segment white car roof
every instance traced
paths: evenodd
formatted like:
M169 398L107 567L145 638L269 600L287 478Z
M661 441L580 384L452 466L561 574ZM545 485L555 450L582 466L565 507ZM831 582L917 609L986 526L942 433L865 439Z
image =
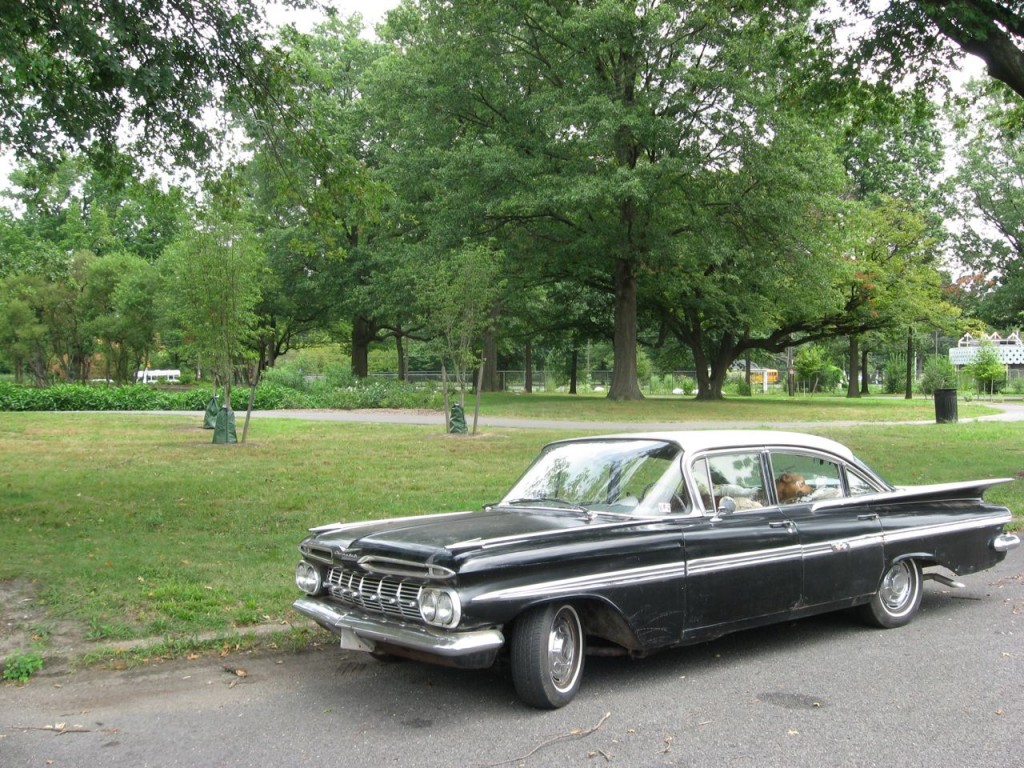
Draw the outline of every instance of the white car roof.
M847 460L857 461L850 449L834 440L810 434L762 429L743 430L739 429L720 430L667 431L620 433L572 439L557 442L575 442L606 439L655 439L678 444L686 453L733 448L788 447L824 451Z

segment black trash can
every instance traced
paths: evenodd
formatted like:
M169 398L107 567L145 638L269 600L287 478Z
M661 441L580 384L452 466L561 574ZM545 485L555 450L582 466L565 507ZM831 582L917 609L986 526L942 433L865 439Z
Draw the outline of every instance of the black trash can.
M934 393L935 411L937 423L955 423L958 421L957 400L957 389L953 388L945 388L941 389L936 389Z

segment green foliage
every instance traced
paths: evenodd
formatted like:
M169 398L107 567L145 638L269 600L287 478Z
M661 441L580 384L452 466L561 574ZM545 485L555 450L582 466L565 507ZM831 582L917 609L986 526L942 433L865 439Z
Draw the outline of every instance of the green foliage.
M910 75L923 85L947 84L948 72L962 68L959 59L966 53L986 61L988 74L1004 83L1020 97L1024 99L1024 76L1019 65L1024 41L1024 13L1017 2L933 2L929 0L909 0L880 4L866 0L843 0L844 9L852 15L855 25L869 21L872 26L870 34L861 34L857 59L872 70L883 82L901 82Z
M301 391L305 390L306 386L305 376L307 375L304 368L300 365L286 362L280 362L273 367L266 369L262 374L261 386L271 386Z
M964 374L974 380L979 393L994 394L1002 389L1006 382L1007 375L1005 366L1000 359L998 352L992 344L982 344L978 349L972 363L964 367Z
M906 387L907 371L907 359L905 353L895 353L889 355L884 364L882 369L883 381L883 389L886 394L893 394L904 392Z
M3 667L3 680L23 684L27 683L34 673L41 670L44 664L42 655L34 651L18 651L11 652L4 660Z
M957 374L955 368L947 356L934 355L927 358L924 363L922 377L919 383L922 394L931 395L938 389L953 388L957 386Z
M194 230L183 234L169 248L162 261L167 279L166 309L188 340L189 349L225 386L230 405L230 391L237 367L252 362L255 333L258 321L256 308L261 296L266 275L265 255L261 241L230 200L230 190L223 190L225 197L219 197Z
M0 47L0 144L25 154L49 156L61 148L99 149L107 153L129 126L139 137L136 143L157 156L167 151L180 160L205 158L217 144L209 134L209 117L203 109L217 102L219 90L234 94L244 90L249 101L258 101L261 94L264 20L262 4L249 0L109 0L67 2L57 6L48 0L22 0L2 6Z
M827 352L823 347L816 345L810 345L800 348L794 359L794 365L798 379L805 388L812 392L827 391L833 391L841 382L843 371L831 361Z
M0 382L0 411L67 411L204 410L209 391L203 388L183 391L166 391L146 385L112 386L94 386L82 384L60 384L45 388L28 387L6 382Z
M1019 328L1024 316L1024 192L1020 180L1024 172L1024 147L1021 117L1024 113L1024 103L1008 100L1003 93L974 84L965 97L951 109L952 122L957 129L960 168L954 180L958 199L955 214L960 220L956 236L957 255L976 273L960 281L958 287L965 291L980 318L996 328Z
M210 393L207 387L186 390L169 391L142 384L125 386L95 386L76 384L60 384L45 388L27 387L0 380L0 411L203 411ZM254 409L263 410L325 408L336 409L385 408L413 408L438 409L442 407L442 396L434 386L417 386L404 382L385 379L366 379L335 386L327 380L312 381L295 388L268 380L257 386Z
M652 376L645 390L651 394L658 395L662 395L677 394L680 390L683 395L688 396L692 395L696 390L696 383L691 377L685 376L681 376L671 373L667 373L661 376L655 375Z

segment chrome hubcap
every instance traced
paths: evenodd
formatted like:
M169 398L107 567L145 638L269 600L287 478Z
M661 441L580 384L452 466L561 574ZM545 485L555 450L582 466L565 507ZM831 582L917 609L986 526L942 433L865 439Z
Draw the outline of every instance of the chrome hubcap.
M899 564L890 569L883 581L879 594L882 601L889 610L898 610L906 603L912 592L912 580L910 569L904 564Z
M548 654L549 668L552 682L560 691L571 687L578 672L581 639L578 619L570 609L563 609L555 618L548 640Z

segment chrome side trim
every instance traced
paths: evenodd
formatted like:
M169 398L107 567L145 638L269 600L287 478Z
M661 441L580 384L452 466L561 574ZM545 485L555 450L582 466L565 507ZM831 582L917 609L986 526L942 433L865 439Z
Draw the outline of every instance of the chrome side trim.
M351 632L359 638L370 643L381 642L429 654L445 657L455 657L497 650L504 644L505 638L500 630L490 629L467 631L446 631L411 625L365 615L357 611L341 609L323 600L310 597L301 597L292 604L293 609L340 637L346 632Z
M471 600L472 604L494 601L540 597L550 597L601 588L633 585L648 582L685 577L687 573L687 567L684 561L660 565L573 577L496 590L479 594Z
M922 526L911 526L883 531L883 540L887 542L921 538L984 528L996 525L1003 525L1012 521L1012 516L1008 513L975 518L963 521L958 521ZM883 528L886 520L883 516Z
M1020 538L1014 534L1007 533L1003 533L993 539L992 544L993 549L997 552L1008 552L1020 546Z
M627 585L702 575L766 564L786 562L835 554L838 550L882 547L882 543L982 528L1008 521L1008 515L977 518L972 520L885 532L872 533L847 539L828 540L809 545L792 545L777 548L695 559L689 561L637 568L541 582L482 593L473 598L472 603L478 603L499 600L548 597ZM1010 534L1004 534L993 541L993 547L1007 546L1011 549L1019 545L1019 538Z
M803 560L803 548L799 544L771 549L702 558L689 561L687 570L689 575L699 575L759 565L797 560Z
M578 532L579 529L566 527L520 534L515 534L487 539L477 538L447 544L446 549L453 552L468 549L482 549L525 541L529 541L548 537L569 535ZM662 518L634 518L624 521L619 521L598 525L589 524L585 530L590 531L634 526L651 522L660 522Z
M356 530L376 525L397 523L456 516L476 514L472 511L461 511L457 512L441 513L426 515L415 515L396 518L386 518L346 523L341 522L331 523L309 528L308 531L313 534L333 533L345 530Z
M873 547L881 547L883 539L881 532L877 532L844 539L823 541L812 544L803 545L803 558L808 558L833 555L837 553Z

